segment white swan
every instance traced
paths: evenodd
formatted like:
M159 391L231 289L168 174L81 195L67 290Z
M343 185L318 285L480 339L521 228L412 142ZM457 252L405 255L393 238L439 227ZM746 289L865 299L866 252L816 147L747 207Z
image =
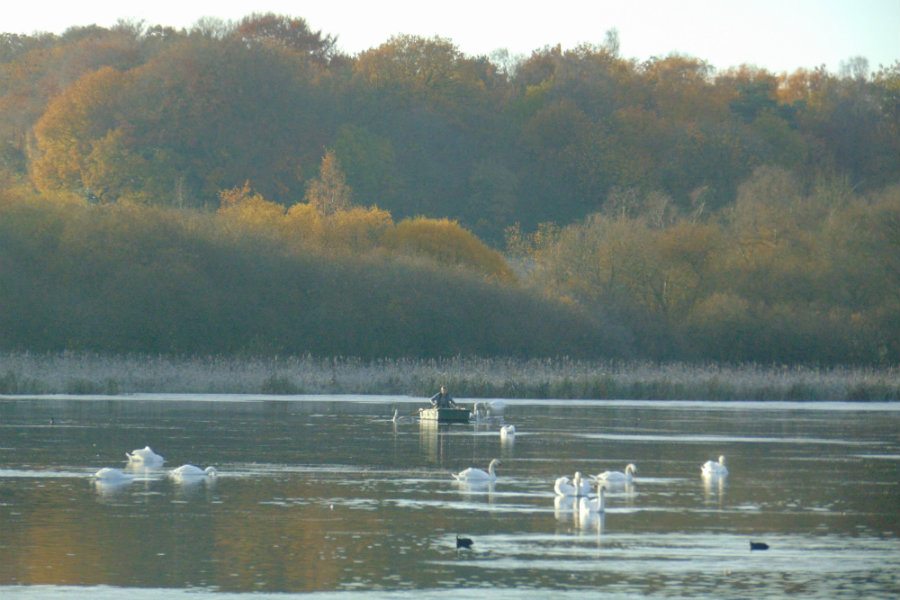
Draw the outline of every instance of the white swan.
M584 480L580 472L576 472L572 480L565 476L559 478L555 481L554 490L558 496L571 496L575 497L586 496L590 494L591 488L590 483Z
M701 466L701 472L703 476L713 477L724 476L728 476L728 470L725 466L725 459L724 455L720 455L718 461L719 462L708 461Z
M500 459L492 459L489 464L487 472L481 469L471 467L464 470L457 474L451 474L457 481L474 482L483 482L494 481L498 478L495 472L495 467L501 464Z
M514 437L516 433L516 429L514 425L505 425L500 428L500 438Z
M132 476L123 472L122 470L114 468L102 468L92 475L94 481L110 484L117 484L132 482Z
M194 481L200 480L208 477L212 478L217 476L216 467L208 466L205 470L193 465L187 464L170 471L170 475L174 480L183 481L187 480Z
M394 424L401 423L406 423L412 421L412 415L401 415L398 408L395 408L391 420Z
M634 464L628 464L626 467L624 472L616 471L606 471L595 476L593 478L598 484L603 483L629 483L633 481L636 468Z
M597 498L593 499L586 497L582 497L579 501L579 512L583 519L585 515L592 513L605 513L605 488L602 484L598 484L598 493Z
M473 420L477 423L484 421L486 417L486 411L483 403L476 402L474 402L472 410L470 414L470 420Z
M565 497L572 496L571 491L574 491L571 481L567 476L561 476L555 480L554 489L557 496L561 497Z
M166 461L162 456L155 453L149 446L146 446L142 449L135 449L130 453L126 452L125 454L128 459L130 465L161 466Z

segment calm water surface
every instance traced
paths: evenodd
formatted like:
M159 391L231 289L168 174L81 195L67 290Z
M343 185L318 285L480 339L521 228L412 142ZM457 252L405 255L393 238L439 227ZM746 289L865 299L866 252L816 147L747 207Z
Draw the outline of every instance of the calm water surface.
M507 401L502 419L518 428L514 441L500 440L500 420L439 428L413 419L392 423L393 409L410 416L422 402L396 397L137 396L104 398L0 397L0 596L18 598L278 597L318 592L316 598L344 597L453 598L464 588L487 599L510 597L578 597L602 591L607 597L896 597L900 591L900 404L817 404ZM609 490L606 514L583 519L552 491L557 476L623 469L628 462L638 465L634 484ZM136 472L130 485L96 486L89 476L101 467L125 467L125 452L147 445L167 458L164 468ZM492 458L502 459L496 484L469 488L449 475L470 466L485 468ZM168 470L186 463L218 468L215 481L180 485L167 476ZM724 453L731 475L712 483L701 479L699 465ZM473 550L456 550L456 533L474 539ZM750 540L769 543L769 551L749 551Z

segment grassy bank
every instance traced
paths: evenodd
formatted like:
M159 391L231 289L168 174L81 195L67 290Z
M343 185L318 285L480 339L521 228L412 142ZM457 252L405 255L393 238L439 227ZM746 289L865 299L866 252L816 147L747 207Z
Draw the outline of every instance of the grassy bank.
M289 394L391 394L426 396L445 383L456 397L628 399L761 400L784 401L900 401L900 369L890 369L736 366L580 361L564 359L518 360L463 358L440 360L399 360L365 361L349 358L288 357L275 359L222 357L184 358L161 356L108 356L84 353L42 354L0 353L0 394L238 393Z

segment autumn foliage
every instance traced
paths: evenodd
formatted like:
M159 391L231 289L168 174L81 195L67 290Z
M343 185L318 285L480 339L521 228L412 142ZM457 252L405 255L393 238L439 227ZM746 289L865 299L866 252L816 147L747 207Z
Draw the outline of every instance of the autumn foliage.
M214 214L123 202L108 205L0 197L0 350L54 351L63 349L114 352L269 355L276 354L349 355L367 358L471 355L524 356L563 353L576 356L594 355L593 343L606 334L576 309L535 297L526 291L492 283L477 270L443 268L434 261L400 260L377 244L383 229L392 227L388 214L376 209L356 209L332 216L318 215L325 233L319 240L285 243L290 238L302 239L308 234L280 206L239 189L236 194L245 197Z
M702 222L681 216L668 225L656 225L646 216L596 214L583 221L539 235L525 236L512 229L511 247L532 264L528 281L542 292L550 290L600 314L628 323L642 352L660 359L683 359L775 363L871 364L896 361L900 354L900 271L896 257L900 254L900 186L860 199L840 181L822 182L810 192L803 192L786 171L760 169L741 187L738 200L730 209Z
M310 28L302 18L255 13L234 24L208 19L187 30L122 22L114 28L73 28L62 35L0 35L0 320L0 344L10 348L93 348L191 352L210 349L406 355L463 352L560 353L735 361L884 364L900 361L897 200L900 171L900 63L871 69L858 57L834 75L823 68L776 74L745 64L717 72L702 59L672 54L642 62L621 57L615 31L598 44L537 49L526 57L464 55L450 40L399 35L354 57L341 54L333 36ZM550 328L558 317L573 331ZM513 305L529 316L513 320ZM486 307L502 307L503 319Z

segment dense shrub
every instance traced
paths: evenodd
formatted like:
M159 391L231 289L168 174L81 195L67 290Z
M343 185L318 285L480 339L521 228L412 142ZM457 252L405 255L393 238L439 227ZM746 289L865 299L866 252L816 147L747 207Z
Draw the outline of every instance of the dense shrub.
M590 318L569 307L512 286L489 282L481 273L397 259L385 253L328 253L328 246L304 253L284 243L284 234L269 235L271 221L285 220L284 213L274 214L261 199L251 199L248 204L230 207L218 215L122 203L113 205L64 205L15 200L0 203L0 348L39 351L73 349L111 352L222 353L346 355L369 357L480 355L603 355L623 345ZM328 224L349 246L374 243L364 232L383 229L388 221L376 211L361 210L345 215L351 224ZM236 220L244 225L238 233L233 227Z

